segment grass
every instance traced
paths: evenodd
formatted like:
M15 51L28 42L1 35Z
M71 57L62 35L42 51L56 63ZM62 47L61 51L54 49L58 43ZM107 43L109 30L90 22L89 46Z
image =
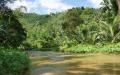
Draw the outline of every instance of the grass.
M117 44L112 44L98 45L92 45L82 44L68 48L64 50L65 52L78 53L100 53L98 52L103 53L112 53L119 54L120 52L120 43L115 43Z

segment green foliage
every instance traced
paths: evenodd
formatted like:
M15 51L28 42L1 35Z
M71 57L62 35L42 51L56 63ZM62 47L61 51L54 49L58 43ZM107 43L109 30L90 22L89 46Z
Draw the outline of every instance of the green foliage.
M65 15L64 18L64 23L62 25L63 30L66 32L69 38L74 38L72 37L76 34L75 33L76 26L81 25L79 24L83 23L83 21L80 17L79 12L74 8L69 10L68 10Z
M100 44L94 45L86 44L82 44L68 48L64 50L64 52L68 52L77 53L112 53L119 54L120 52L120 43L115 43L117 44Z
M102 46L102 48L95 45L99 44L110 43L114 46L114 43L119 43L120 41L120 17L118 13L119 7L117 4L117 0L103 0L103 3L101 3L102 7L100 8L95 9L95 8L84 7L78 8L74 8L67 10L63 12L57 13L52 13L44 15L40 15L33 13L23 13L18 10L20 10L19 8L14 11L14 12L7 7L6 4L9 2L14 2L14 0L1 0L0 3L0 44L3 45L11 47L18 47L26 49L33 48L37 48L41 50L63 50L67 49L74 52L91 52L98 51L95 49L99 48L104 51L104 47L105 48L109 45ZM109 52L113 51L115 50L105 49ZM3 10L1 7L5 8L4 9L4 12ZM26 28L26 30L25 32L25 29L23 28ZM27 34L26 36L26 32L27 31ZM85 45L88 44L90 45Z
M101 5L103 6L101 7L104 14L102 15L105 17L107 18L105 18L108 23L112 23L114 19L116 16L117 14L118 16L118 9L117 0L103 0L103 3Z
M22 42L22 41L26 39L26 32L24 28L23 28L21 24L18 20L17 18L13 13L13 11L6 6L0 6L0 45L11 47L18 47ZM13 2L13 0L2 0L3 3L0 3L1 4L6 4L6 2Z
M0 75L23 75L27 74L27 73L29 70L29 61L28 57L26 53L21 51L17 49L12 49L0 48Z
M72 9L71 9L65 12L59 13L57 13L53 15L49 14L51 15L42 15L32 14L34 13L30 14L23 14L24 16L19 17L19 19L20 21L27 30L28 34L27 36L27 40L26 42L32 46L35 47L42 49L40 48L47 48L56 47L60 49L61 49L72 46L72 45L76 45L77 43L81 43L81 41L79 40L81 40L78 36L82 37L81 36L79 33L80 32L76 32L78 27L79 28L82 30L81 25L87 27L87 26L91 25L91 28L94 23L93 22L94 21L95 21L97 17L94 16L98 15L96 13L97 10L96 9L88 8L74 8ZM90 24L89 24L90 21L92 23ZM87 19L88 21L85 20ZM93 20L92 22L91 21L92 20ZM88 25L86 24L88 24L90 25ZM83 40L82 42L84 42Z
M26 43L29 47L32 46L33 48L37 48L41 50L59 50L63 51L72 47L76 47L78 51L83 51L83 53L87 51L88 52L95 52L97 48L93 46L97 44L112 43L119 43L120 39L120 32L119 15L117 18L115 13L112 9L110 10L108 9L114 7L114 3L112 7L110 7L111 3L106 2L105 4L104 2L102 9L100 8L97 9L93 8L83 8L85 7L77 8L73 8L66 11L60 13L43 15L38 15L33 13L29 13L27 14L23 13L24 16L19 17L19 19L20 21L27 30L28 33L27 38ZM86 49L84 49L84 44L91 44L89 45L91 46ZM79 50L82 45L84 50ZM78 45L81 44L81 46L80 47L76 46ZM108 6L105 5L108 3ZM74 50L73 51L74 53Z

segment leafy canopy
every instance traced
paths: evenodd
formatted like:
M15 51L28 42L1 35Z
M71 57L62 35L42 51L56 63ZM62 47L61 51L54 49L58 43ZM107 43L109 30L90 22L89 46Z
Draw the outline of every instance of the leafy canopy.
M5 5L9 2L10 2L10 3L15 1L13 0L0 0L0 44L6 46L12 47L16 47L20 45L21 44L24 39L25 41L26 36L26 32L24 28L23 28L21 24L17 18L13 13L13 12L10 8Z

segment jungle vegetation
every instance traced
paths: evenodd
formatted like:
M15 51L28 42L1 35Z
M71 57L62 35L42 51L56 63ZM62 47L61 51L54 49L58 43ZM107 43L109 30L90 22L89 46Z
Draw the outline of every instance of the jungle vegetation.
M120 41L120 24L119 11L120 3L119 5L119 0L105 0L101 3L102 7L98 8L82 7L78 7L67 10L62 12L52 13L44 15L39 15L35 13L23 13L17 10L14 11L14 14L17 15L18 18L23 27L25 28L27 32L27 36L25 41L22 43L20 47L26 49L36 48L39 50L53 50L61 51L59 50L66 51L66 49L67 49L81 45L88 45L85 47L89 47L89 45L93 45L93 46L97 47L105 45L113 44L113 45L117 43L118 45ZM78 47L78 52L81 52L79 48Z
M90 53L95 52L120 53L120 0L105 0L101 3L102 7L98 8L82 7L78 7L66 10L67 11L53 13L42 15L41 15L34 13L27 13L21 12L20 8L24 8L27 10L24 6L19 8L15 10L10 9L7 5L7 3L12 3L16 0L0 0L0 75L24 75L29 69L29 61L28 57L24 51L21 50L32 50L53 51L71 52L80 53Z

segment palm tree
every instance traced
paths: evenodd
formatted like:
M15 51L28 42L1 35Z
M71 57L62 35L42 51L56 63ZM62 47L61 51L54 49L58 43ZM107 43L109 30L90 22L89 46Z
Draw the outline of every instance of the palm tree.
M103 36L104 36L104 37L107 41L111 41L111 43L115 43L116 41L120 40L119 38L120 34L120 26L118 21L117 23L118 19L116 22L117 17L112 24L108 24L107 22L103 21L102 20L100 26L100 30L99 34Z

